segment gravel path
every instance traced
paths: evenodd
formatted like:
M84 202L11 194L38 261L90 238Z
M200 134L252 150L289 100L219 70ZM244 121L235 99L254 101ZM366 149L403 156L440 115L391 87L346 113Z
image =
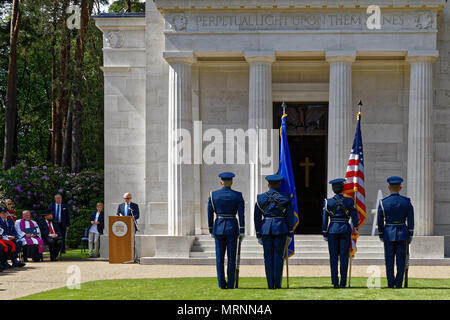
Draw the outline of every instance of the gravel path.
M0 273L0 299L4 300L16 298L39 292L66 286L69 277L74 275L73 270L79 268L81 283L96 280L135 278L165 278L188 277L216 277L215 266L175 265L149 265L127 264L110 264L106 261L63 261L61 262L53 262L27 263L26 267L19 269L11 269ZM445 278L450 279L450 266L410 266L409 276L413 278ZM329 266L297 266L293 265L289 267L290 277L307 276L329 276ZM241 277L264 277L264 266L244 266L240 270ZM353 266L352 276L359 277L368 277L367 266ZM381 276L385 277L385 268L380 265Z

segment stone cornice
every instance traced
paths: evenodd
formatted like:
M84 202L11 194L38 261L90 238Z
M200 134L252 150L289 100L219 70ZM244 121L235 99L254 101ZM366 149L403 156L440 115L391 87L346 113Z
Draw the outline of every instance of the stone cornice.
M105 14L100 14L102 15L92 16L95 21L97 27L104 32L108 30L145 30L146 23L145 20L145 15L127 15Z
M337 51L327 51L326 54L326 61L330 63L342 62L347 63L353 63L356 59L356 50L341 50Z
M439 54L439 52L434 50L416 50L414 51L409 51L407 56L405 60L410 63L419 62L433 62L438 58Z
M270 64L276 61L275 52L273 51L247 51L249 52L244 52L244 56L247 62L250 63L266 63Z
M167 52L163 52L163 57L168 63L173 64L175 63L188 64L190 65L195 63L197 60L193 52L188 52L176 51L172 52L166 51Z
M209 10L252 9L287 9L328 8L366 8L370 5L374 4L374 0L342 0L338 1L334 0L250 0L153 0L157 7L160 11L193 10L201 10L205 9ZM444 8L446 4L446 0L379 0L375 3L382 8L417 8L440 9Z

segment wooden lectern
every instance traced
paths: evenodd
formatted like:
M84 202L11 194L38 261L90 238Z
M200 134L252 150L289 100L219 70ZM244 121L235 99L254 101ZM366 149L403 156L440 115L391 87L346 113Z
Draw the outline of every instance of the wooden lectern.
M134 237L135 229L133 219L133 217L129 216L109 216L109 263L114 263L133 262L134 258Z

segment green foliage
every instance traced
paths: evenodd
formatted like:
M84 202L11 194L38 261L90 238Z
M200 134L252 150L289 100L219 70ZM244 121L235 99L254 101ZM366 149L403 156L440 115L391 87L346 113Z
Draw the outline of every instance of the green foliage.
M45 0L22 0L21 10L22 14L18 43L17 68L17 97L18 101L17 146L17 163L24 161L28 164L41 167L51 160L52 101L56 99L52 94L52 55L55 54L55 78L56 94L59 88L59 78L63 30L61 22L69 16L62 10L63 1ZM83 86L80 93L83 106L82 113L82 167L98 170L103 169L103 119L103 75L100 68L103 64L102 39L102 33L95 25L95 21L90 20L85 43L85 59L82 72ZM3 154L4 134L4 113L9 53L10 1L0 1L0 161ZM68 84L69 90L72 85L76 39L79 30L74 29L70 32L70 54L68 66ZM99 10L99 4L105 4L106 0L95 0L94 10ZM69 108L74 103L70 94L69 99Z
M46 209L54 200L54 195L59 192L63 197L63 201L67 203L72 214L77 212L81 209L92 209L94 210L97 202L103 202L103 171L97 171L85 170L77 174L70 173L67 169L53 166L35 166L29 167L23 163L6 171L0 172L0 192L4 199L9 198L15 202L17 208L30 210L34 218L39 212Z
M95 210L95 206L92 210L87 209L83 209L76 211L72 212L71 219L71 224L66 240L66 245L71 248L78 248L81 243L81 239L84 235L85 229L89 226L90 214L92 212Z
M112 13L122 13L126 12L128 6L127 5L127 1L125 0L118 0L114 2L113 2L109 8L109 12ZM132 0L131 8L131 12L145 12L145 2L140 2L140 0Z

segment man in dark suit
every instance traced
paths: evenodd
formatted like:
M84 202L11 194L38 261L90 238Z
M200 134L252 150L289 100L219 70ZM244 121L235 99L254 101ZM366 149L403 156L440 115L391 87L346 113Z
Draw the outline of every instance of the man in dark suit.
M127 193L124 194L123 199L124 197L124 202L119 205L117 211L117 216L134 216L135 224L135 228L137 232L137 221L139 218L140 213L139 210L139 206L135 203L131 202L132 198L131 194L127 192Z
M41 231L42 239L46 245L48 245L50 253L50 257L51 261L56 261L60 250L63 244L62 235L61 228L60 230L58 223L53 222L53 216L51 212L47 211L43 216L44 218L39 225Z
M53 222L58 225L61 232L62 241L63 243L61 252L65 254L65 237L66 233L69 229L70 225L70 212L68 206L62 202L62 197L60 194L56 194L54 198L56 203L52 203L49 207L49 209L53 216Z

